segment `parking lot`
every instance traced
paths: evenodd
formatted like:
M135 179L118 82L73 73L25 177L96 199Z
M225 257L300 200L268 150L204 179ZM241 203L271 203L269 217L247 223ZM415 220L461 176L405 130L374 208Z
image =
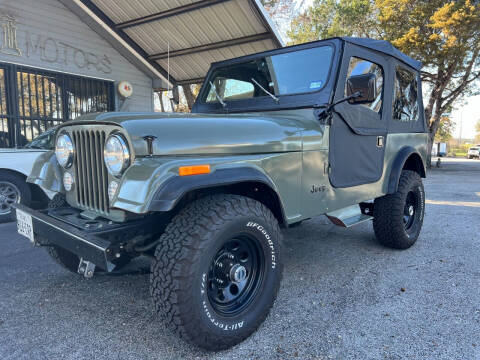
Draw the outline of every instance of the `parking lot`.
M265 323L250 338L230 350L217 353L207 353L190 346L172 334L157 320L149 293L149 275L137 270L147 267L147 262L138 261L128 266L130 274L119 276L99 275L87 280L64 271L50 260L45 251L32 247L27 240L18 236L14 223L0 225L0 354L3 359L282 359L480 359L480 161L443 159L441 168L431 170L425 182L427 203L424 227L416 245L405 251L386 249L376 243L370 222L348 229L336 227L323 217L304 222L300 227L284 231L287 255L283 283L277 301Z

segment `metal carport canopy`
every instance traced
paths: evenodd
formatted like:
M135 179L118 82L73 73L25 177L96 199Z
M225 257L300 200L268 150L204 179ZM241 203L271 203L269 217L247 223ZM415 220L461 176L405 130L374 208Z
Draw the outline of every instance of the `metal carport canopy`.
M152 71L161 77L165 84L169 79L171 84L183 84L201 82L213 62L273 49L284 46L281 38L265 11L259 0L61 0L64 4L77 5L88 8L87 14L98 23L103 21L102 27L108 26L114 37L126 45L130 52L134 51L137 58L142 57L141 62L152 67Z

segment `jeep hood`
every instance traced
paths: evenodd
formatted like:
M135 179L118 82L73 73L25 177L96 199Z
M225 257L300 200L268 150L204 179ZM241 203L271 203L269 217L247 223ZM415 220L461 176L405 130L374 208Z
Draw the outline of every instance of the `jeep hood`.
M301 151L301 132L294 121L285 117L268 116L264 114L230 115L167 113L107 113L87 116L74 122L80 124L90 121L97 123L117 124L125 129L133 146L136 156L154 155L155 156L182 155L225 155L271 153ZM148 152L148 144L144 137L154 137L152 144L152 154ZM75 125L72 121L67 125Z

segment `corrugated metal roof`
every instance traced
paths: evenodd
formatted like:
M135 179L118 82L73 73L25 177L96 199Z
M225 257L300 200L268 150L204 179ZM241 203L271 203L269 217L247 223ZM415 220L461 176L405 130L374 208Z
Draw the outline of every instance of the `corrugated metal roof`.
M112 28L118 33L141 48L146 59L166 72L169 68L170 78L180 83L201 79L206 75L211 63L236 57L277 48L283 46L282 41L258 0L80 0L88 7L108 20Z
M238 57L263 51L266 49L272 49L276 48L275 44L270 40L265 40L239 45L188 55L180 56L170 59L170 70L172 74L175 74L175 79L200 79L204 77L209 68L211 63ZM157 61L163 68L167 69L167 59L160 60Z

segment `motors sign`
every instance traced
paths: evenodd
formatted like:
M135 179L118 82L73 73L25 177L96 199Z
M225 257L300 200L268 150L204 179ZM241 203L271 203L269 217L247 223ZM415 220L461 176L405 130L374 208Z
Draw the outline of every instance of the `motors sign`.
M0 15L1 23L0 54L11 55L19 57L25 56L29 58L37 57L40 61L47 63L54 63L68 66L72 65L79 69L96 70L105 74L111 73L111 59L105 54L99 54L86 50L67 42L55 38L51 36L46 36L28 31L24 32L24 36L20 40L17 35L17 22L14 17L7 15Z
M85 68L90 69L95 68L96 70L107 74L111 72L111 62L107 55L100 56L92 52L86 51L70 44L50 37L44 37L40 35L33 35L28 32L26 34L26 57L39 56L42 61L53 63L60 63L66 65L74 64L78 68L82 69Z

